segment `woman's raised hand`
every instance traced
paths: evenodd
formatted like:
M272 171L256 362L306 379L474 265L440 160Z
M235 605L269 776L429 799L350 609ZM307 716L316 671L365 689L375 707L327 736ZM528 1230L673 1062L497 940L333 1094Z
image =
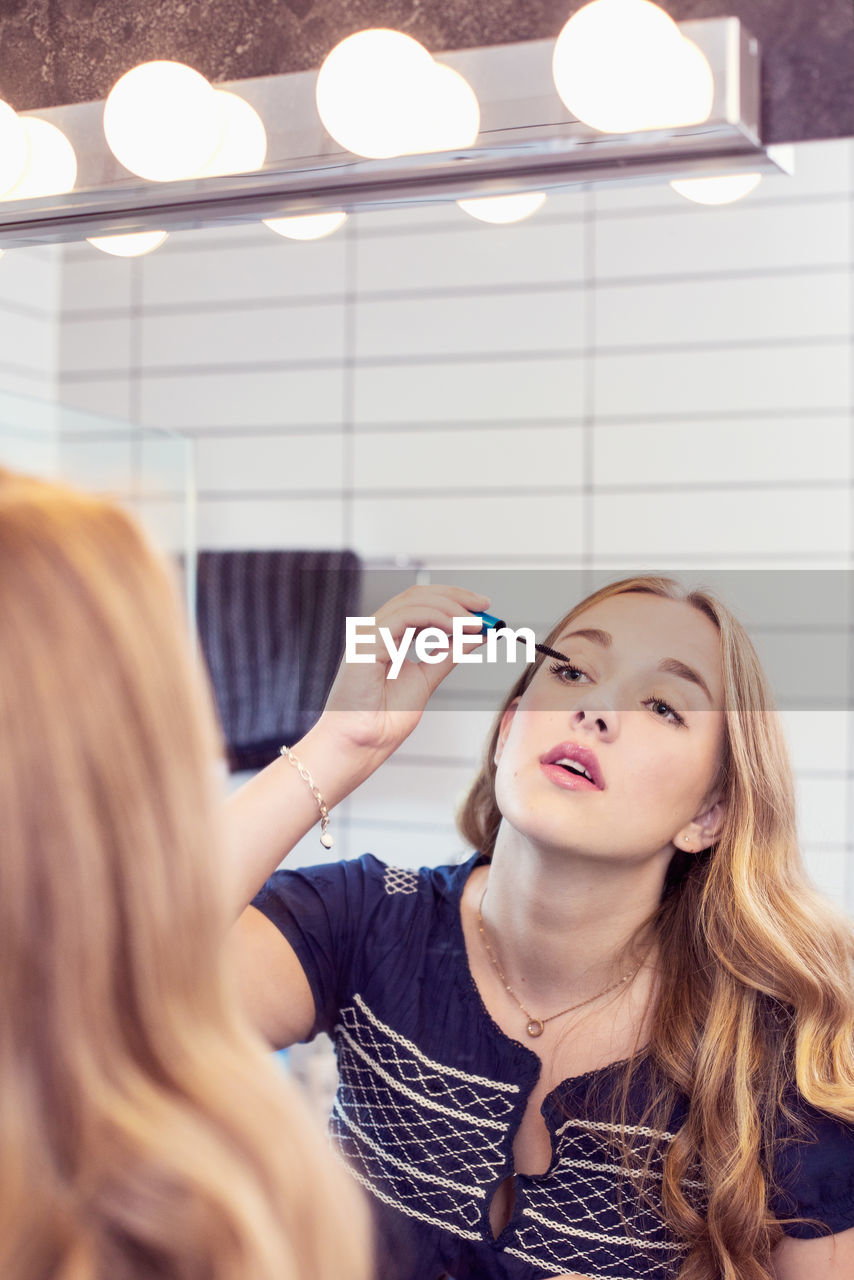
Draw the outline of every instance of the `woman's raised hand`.
M392 753L415 728L431 694L456 664L452 649L439 662L411 662L400 658L403 644L411 654L417 634L425 628L436 628L450 638L453 634L453 618L469 618L470 611L487 609L489 602L487 596L462 588L437 584L429 586L413 586L392 598L378 610L371 626L364 622L358 629L358 661L343 660L316 728L330 731L346 745L368 750L383 759ZM478 632L478 619L472 617L465 629L464 653L469 653L483 643L484 636Z
M371 775L414 729L431 694L456 663L451 651L437 663L401 661L402 645L430 626L452 637L454 618L471 619L463 649L466 654L484 642L471 611L487 609L488 597L462 588L438 585L412 587L391 599L359 627L359 656L373 655L375 662L342 662L319 720L292 748L331 810ZM284 856L318 821L318 803L311 789L288 761L276 759L228 797L226 804L226 837L234 874L233 900L244 908ZM251 990L272 992L270 1008L282 1012L281 990L293 990L300 963L292 956L283 960L281 935L267 924L266 941L251 941L246 956ZM295 1024L259 1020L273 1040L282 1045L304 1037L314 1018L313 998L304 978ZM264 927L250 914L249 932Z

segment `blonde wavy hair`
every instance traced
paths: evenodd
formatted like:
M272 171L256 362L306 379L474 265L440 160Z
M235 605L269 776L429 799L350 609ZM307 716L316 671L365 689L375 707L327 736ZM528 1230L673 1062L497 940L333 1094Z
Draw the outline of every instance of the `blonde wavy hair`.
M658 909L639 929L636 939L654 929L660 952L660 987L646 1056L653 1074L652 1097L643 1124L662 1131L680 1094L689 1098L688 1118L664 1155L661 1201L666 1219L687 1247L679 1280L773 1280L770 1253L784 1233L770 1207L775 1127L781 1115L799 1131L787 1094L794 1083L807 1102L833 1116L854 1122L854 931L848 919L812 886L804 869L797 836L792 771L773 695L749 636L733 614L709 590L687 590L676 579L644 575L612 582L581 601L553 628L545 642L550 647L583 610L614 596L639 592L687 603L705 614L718 628L723 672L725 739L714 788L722 784L727 806L725 824L714 844L698 856L675 852ZM480 771L457 818L460 831L473 846L491 857L501 819L495 796L495 752L503 711L526 690L544 659L540 655L508 693L496 717ZM615 1091L615 1119L624 1123L629 1086L641 1055L634 1055L622 1073L622 1088ZM704 1213L687 1199L682 1184L700 1171L708 1200ZM632 1163L631 1142L623 1133L618 1145L624 1161ZM641 1192L652 1203L647 1182Z
M174 580L135 522L113 503L0 469L0 983L0 1275L11 1280L368 1280L369 1225L362 1196L241 1014L223 958L229 923L217 822L216 756L222 751L209 691L191 644Z

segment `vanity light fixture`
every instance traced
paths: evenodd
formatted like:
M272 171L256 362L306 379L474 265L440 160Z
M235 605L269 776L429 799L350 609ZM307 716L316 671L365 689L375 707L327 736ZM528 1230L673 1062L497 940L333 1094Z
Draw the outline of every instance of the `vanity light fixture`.
M598 131L618 134L695 125L709 119L714 99L714 77L707 58L694 42L683 36L674 20L651 0L592 0L569 19L556 40L552 67L555 86L567 109L578 119Z
M737 201L753 191L759 184L763 175L759 173L727 175L711 178L672 180L670 186L680 195L695 202L708 205L718 205Z
M457 205L469 215L487 223L500 224L508 224L525 219L541 208L547 198L544 192L524 192L510 195L458 200Z
M1 200L19 200L52 196L70 192L74 187L77 174L77 161L73 147L62 131L52 123L36 117L18 117L26 137L28 154L23 172L15 185L0 196Z
M114 256L129 258L141 256L158 248L165 240L168 232L162 231L150 231L146 232L114 235L88 238L88 243L100 250Z
M318 239L333 233L347 220L347 213L342 211L268 219L262 219L264 224L279 235L292 239L305 241Z
M360 156L377 160L405 155L432 153L471 146L477 137L480 121L478 100L465 78L451 67L437 62L417 40L399 31L379 28L363 30L345 38L330 51L318 72L315 94L317 110L325 129L340 146Z
M257 77L213 87L190 68L215 116L205 150L179 178L145 180L129 172L130 155L119 161L104 143L122 80L107 100L22 113L18 120L9 107L5 123L20 129L20 120L34 115L60 127L74 148L79 169L74 191L44 199L0 201L0 248L218 225L229 226L354 211L420 206L576 189L604 184L625 186L744 174L790 172L789 149L763 146L759 129L760 81L758 43L735 17L686 22L676 27L664 14L667 53L697 47L712 70L712 111L701 124L640 128L621 134L594 128L569 111L556 90L552 75L556 46L553 39L446 52L435 57L415 47L419 101L441 84L465 84L467 99L479 108L479 128L469 121L470 145L450 145L447 133L436 151L420 150L374 158L357 155L331 136L318 115L317 90L322 77L314 71ZM267 131L266 157L259 168L227 173L205 171L206 166L221 168L212 158L222 134L221 103L226 92L247 101ZM660 11L647 0L606 0L610 3L645 5L660 25ZM394 146L428 147L424 134ZM384 99L385 117L402 114L393 100ZM162 130L177 137L176 117L169 116ZM11 152L0 145L0 168ZM410 40L401 33L388 33L396 40ZM9 173L7 187L21 174ZM361 93L368 95L363 73Z

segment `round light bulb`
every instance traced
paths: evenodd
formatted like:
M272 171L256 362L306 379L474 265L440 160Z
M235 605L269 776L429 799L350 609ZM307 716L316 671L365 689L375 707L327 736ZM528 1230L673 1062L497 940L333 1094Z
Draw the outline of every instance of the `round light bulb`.
M558 93L569 111L579 120L600 132L624 133L694 124L707 119L712 107L715 83L707 61L697 46L683 38L674 20L650 0L593 0L570 18L558 36L553 55L553 77Z
M200 177L241 173L260 169L266 159L267 143L266 130L260 117L251 105L235 94L220 90L214 93L222 114L223 127L218 147L211 158L196 174Z
M279 235L296 240L312 240L321 238L330 234L339 228L346 220L348 215L344 212L338 211L320 214L292 216L272 219L263 219L264 224Z
M757 187L762 177L760 172L693 179L675 180L670 183L671 187L682 196L698 203L709 205L718 205L736 201L747 195Z
M480 110L476 95L464 77L451 67L433 61L430 75L413 87L409 105L409 132L405 154L424 154L470 147L476 140L480 126Z
M34 117L19 117L28 142L28 158L23 174L17 183L2 196L2 200L18 200L43 197L65 193L73 189L77 174L77 161L73 147L61 130L49 122Z
M678 51L667 63L667 80L663 83L659 109L667 127L702 123L708 119L713 108L715 88L713 72L707 58L698 45L680 35Z
M403 104L410 98L413 86L430 75L432 56L417 40L400 32L381 28L360 31L339 42L328 54L319 71L315 90L318 113L326 130L345 149L370 158L386 158L405 151L406 113Z
M195 176L212 157L219 143L223 130L222 112L214 89L202 75L190 67L174 61L152 61L136 67L121 77L110 92L104 107L104 130L107 142L117 159L134 174L152 181L172 181Z
M21 121L12 107L0 100L0 194L4 193L14 186L20 179L27 163L29 149L28 138Z
M333 48L319 70L316 88L317 107L323 125L340 146L360 156L379 158L467 147L475 140L479 126L479 104L470 86L456 70L437 63L419 42L403 33L387 29L370 29L350 35Z
M457 201L458 206L465 212L482 221L495 224L507 224L521 220L531 215L542 206L546 198L545 193L527 192L513 195L467 199Z
M162 231L145 232L124 234L88 238L88 243L102 251L118 257L137 257L152 251L164 242L168 232Z

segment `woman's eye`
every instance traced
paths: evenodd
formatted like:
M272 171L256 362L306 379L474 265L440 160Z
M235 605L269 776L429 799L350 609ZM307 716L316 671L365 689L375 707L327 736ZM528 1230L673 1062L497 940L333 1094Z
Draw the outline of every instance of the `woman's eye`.
M650 706L657 718L670 721L669 723L684 725L684 719L667 702L655 695L654 695L644 704ZM659 708L663 708L665 714L660 714Z
M553 662L550 666L550 671L564 683L577 683L579 682L571 677L576 676L583 676L587 678L584 672L570 663Z
M663 699L654 694L643 704L650 707L656 717L668 723L676 725L684 725L685 721L674 708ZM584 671L568 662L553 662L549 669L561 683L576 684L581 683L577 677L590 678Z

